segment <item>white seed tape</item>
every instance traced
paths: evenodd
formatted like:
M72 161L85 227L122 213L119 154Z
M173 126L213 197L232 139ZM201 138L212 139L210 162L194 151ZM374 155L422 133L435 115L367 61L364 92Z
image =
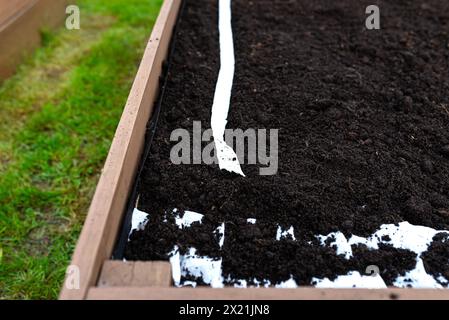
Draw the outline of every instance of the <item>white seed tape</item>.
M135 208L132 215L131 228L131 229L128 236L128 240L129 240L129 236L136 230L143 230L145 226L148 221L149 214L146 213Z
M216 86L212 109L211 124L218 160L219 168L245 176L242 171L236 154L232 148L226 144L224 137L231 97L235 67L234 47L232 30L231 15L231 0L219 0L219 31L220 53L220 69L217 81Z
M435 235L441 233L447 233L449 242L449 230L436 230L428 227L412 225L406 221L396 224L384 224L373 234L366 238L354 235L347 239L343 233L337 231L326 235L317 235L316 238L320 240L322 246L335 247L337 255L341 255L349 260L354 258L351 246L362 244L372 251L379 250L381 244L386 244L399 249L408 250L416 254L416 265L414 269L408 271L403 275L398 274L393 283L394 287L433 288L444 288L449 286L449 280L442 275L436 276L427 273L421 255L429 249ZM250 286L258 287L262 286L267 287L273 285L277 288L295 288L299 286L292 276L287 280L272 284L268 279L253 278L252 283L248 283L247 279L233 279L229 274L225 280L222 268L223 257L211 257L199 255L196 248L190 247L181 254L177 244L172 249L168 254L172 269L172 276L176 287L196 286L198 281L191 281L192 277L215 288L222 288L226 283L234 283L235 287L244 288ZM313 277L311 284L319 288L386 288L386 284L379 273L375 274L369 272L367 267L365 275L354 270L338 276L334 279ZM181 229L188 229L195 223L202 224L203 215L192 211L185 211L182 215L179 210L175 209L166 213L174 216L176 225ZM144 229L152 216L135 208L133 215L131 232ZM276 240L281 241L300 241L295 238L293 225L285 231L278 225ZM219 248L222 249L225 242L225 223L221 223L214 231ZM249 218L246 223L255 224L257 219ZM168 223L167 218L163 223Z

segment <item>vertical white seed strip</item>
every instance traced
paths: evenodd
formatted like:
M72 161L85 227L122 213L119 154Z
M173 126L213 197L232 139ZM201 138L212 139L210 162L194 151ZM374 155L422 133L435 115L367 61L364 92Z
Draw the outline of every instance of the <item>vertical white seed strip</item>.
M242 171L237 156L232 148L226 144L224 137L230 103L235 68L234 45L233 40L231 16L231 0L219 0L219 31L220 53L220 69L216 86L212 110L211 125L219 164L219 168L245 176Z

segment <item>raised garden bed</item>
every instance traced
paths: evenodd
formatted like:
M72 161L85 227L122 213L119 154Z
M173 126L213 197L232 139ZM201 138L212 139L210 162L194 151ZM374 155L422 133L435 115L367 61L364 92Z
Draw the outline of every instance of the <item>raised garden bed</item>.
M66 16L66 8L69 3L67 0L1 0L0 5L0 81L5 79L13 74L17 66L29 52L40 44L42 28L53 28L60 25L64 20Z
M382 15L382 30L367 30L364 23L367 1L232 1L232 26L235 61L227 128L278 129L278 171L272 175L259 175L268 164L247 164L247 159L239 159L244 176L219 169L218 164L174 164L169 154L176 143L169 140L173 131L182 128L193 135L193 121L200 121L203 128L215 127L210 114L220 87L217 83L220 67L230 57L220 56L223 45L226 24L219 24L220 11L215 0L185 1L173 39L172 34L181 1L167 0L164 5L150 41L120 124L72 263L80 268L81 290L62 290L63 298L449 298L449 290L434 290L448 286L449 275L449 166L448 57L447 34L449 27L444 0L428 0L425 4L400 1L379 1ZM378 288L374 289L322 289L318 287L331 288ZM269 288L236 289L232 286ZM157 110L149 122L152 105ZM167 68L162 68L162 61L168 57ZM372 271L379 272L374 276L366 275Z

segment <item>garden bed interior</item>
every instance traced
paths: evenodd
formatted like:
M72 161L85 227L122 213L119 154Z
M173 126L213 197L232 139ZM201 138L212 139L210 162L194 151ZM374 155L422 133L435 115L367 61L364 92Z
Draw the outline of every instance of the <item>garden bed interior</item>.
M166 0L156 24L119 126L72 263L80 267L81 290L63 290L61 298L410 298L449 298L448 287L449 273L449 82L449 16L446 1L377 1L381 14L381 30L367 30L365 25L367 1L257 1L233 0L231 8L235 69L226 128L278 130L278 172L273 175L259 175L266 164L247 164L247 159L239 159L244 176L219 169L218 164L174 165L169 155L176 141L170 141L171 132L181 127L194 136L193 121L201 121L203 131L211 127L211 109L217 92L223 46L219 26L220 2L207 0ZM368 270L378 270L378 275L367 275Z

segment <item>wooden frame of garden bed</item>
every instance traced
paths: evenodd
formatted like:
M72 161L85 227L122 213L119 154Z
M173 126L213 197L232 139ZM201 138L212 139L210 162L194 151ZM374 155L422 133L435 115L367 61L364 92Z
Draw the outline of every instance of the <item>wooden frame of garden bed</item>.
M40 44L41 40L41 27L52 28L61 25L66 16L66 10L69 0L0 0L0 80L4 80L13 74L17 66L23 59L25 55ZM75 0L70 2L75 4Z
M71 263L78 268L80 277L79 288L69 289L65 283L60 295L60 299L199 299L203 300L220 299L449 299L449 290L441 289L330 289L304 288L292 289L256 288L240 289L228 287L223 289L201 288L178 288L172 287L170 264L166 262L127 262L110 260L120 230L130 191L132 187L143 149L146 126L159 91L159 76L161 75L163 62L167 55L173 30L182 0L165 0L149 41L114 138Z

